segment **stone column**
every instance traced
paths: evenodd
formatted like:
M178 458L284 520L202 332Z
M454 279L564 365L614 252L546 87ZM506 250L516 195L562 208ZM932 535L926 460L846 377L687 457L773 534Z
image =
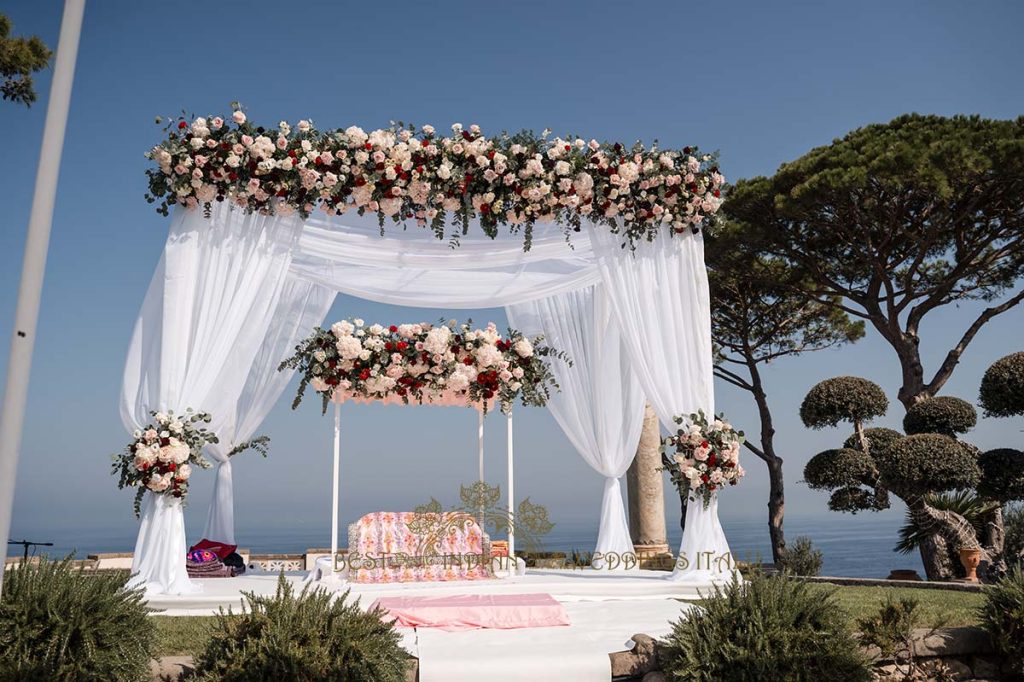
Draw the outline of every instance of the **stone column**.
M663 485L663 472L659 470L662 465L660 454L660 432L658 418L648 403L645 407L643 427L635 458L627 472L628 510L630 532L635 551L642 567L664 564L666 557L671 567L672 556L667 543Z

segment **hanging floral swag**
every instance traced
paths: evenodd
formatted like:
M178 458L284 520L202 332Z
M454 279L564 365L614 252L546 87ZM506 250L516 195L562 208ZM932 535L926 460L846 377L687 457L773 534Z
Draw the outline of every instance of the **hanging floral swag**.
M673 419L680 427L675 433L663 439L661 445L663 468L669 472L672 481L681 495L693 500L700 497L706 510L714 493L727 486L735 486L746 473L739 462L740 447L744 440L744 432L734 430L722 414L709 423L702 410L686 419L680 415Z
M119 476L118 488L137 487L133 506L136 517L140 516L142 498L147 491L167 495L184 500L187 496L189 482L195 466L206 469L213 465L202 456L202 449L205 444L219 442L217 436L202 425L209 423L211 419L209 414L188 409L183 416L176 416L173 411L161 412L151 412L154 421L145 427L134 432L132 442L128 444L123 452L113 455L112 473Z
M564 353L542 343L543 337L528 338L511 328L503 339L492 322L484 329L473 329L470 323L457 324L455 320L435 326L425 323L384 326L377 324L366 326L362 319L337 321L328 331L318 327L278 369L298 369L301 378L293 409L299 405L308 386L320 394L324 413L336 391L355 398L381 400L393 395L405 402L428 403L445 398L463 400L469 405L481 403L485 411L490 401L496 400L506 413L517 399L524 405L544 406L550 396L550 389L559 388L544 358L550 357L572 363Z
M535 222L559 222L567 232L580 230L585 218L623 234L630 247L640 240L651 240L663 229L675 234L716 225L725 180L713 156L688 146L680 150L599 142L571 136L564 139L526 131L486 138L478 126L453 125L451 136L438 135L433 127L398 124L368 133L357 127L321 131L304 119L294 127L283 121L276 127L254 126L236 102L231 117L171 117L165 129L166 139L145 154L158 165L146 171L150 185L146 198L165 216L173 204L210 209L214 201L230 201L250 211L308 216L317 208L334 215L351 210L378 215L382 232L387 218L397 222L412 218L455 244L476 217L487 235L496 237L499 224L523 231L527 251ZM446 235L445 218L450 213L460 218L460 228Z

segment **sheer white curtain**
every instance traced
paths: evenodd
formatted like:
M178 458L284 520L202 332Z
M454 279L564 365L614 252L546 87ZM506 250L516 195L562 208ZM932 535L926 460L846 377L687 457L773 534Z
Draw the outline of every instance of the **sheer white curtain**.
M203 536L214 541L236 544L235 537L232 468L228 453L237 445L253 437L261 424L289 383L294 370L278 371L279 363L292 353L295 346L323 321L335 298L337 292L291 275L285 282L262 345L257 353L233 412L218 433L220 442L209 447L211 458L218 462L212 497Z
M543 334L547 343L568 353L573 365L555 361L550 365L561 390L552 394L548 407L568 438L586 462L605 478L598 539L594 554L622 556L633 551L622 495L620 481L634 457L642 426L645 399L639 383L631 370L616 322L611 319L609 306L602 284L548 298L510 306L506 309L510 324L527 335ZM594 568L623 566L619 561L597 559Z
M348 213L330 219L320 218L307 221L292 268L295 274L340 292L378 302L415 307L482 308L505 306L583 288L601 280L587 239L579 238L567 242L561 225L539 224L534 227L530 251L523 251L523 234L503 232L492 240L474 220L467 234L460 237L457 248L445 240L438 240L430 230L416 226L387 225L382 237L376 216Z
M621 248L622 239L603 229L590 229L594 253L611 305L630 355L631 365L662 425L669 429L676 428L672 417L703 411L710 416L714 410L709 292L703 254L703 236L688 234L672 236L663 231L653 241L638 243L634 252ZM689 564L682 568L678 564L672 578L700 583L729 576L729 548L717 515L717 498L706 510L699 500L688 504L680 555Z
M303 224L297 217L277 217L248 214L220 203L209 220L200 211L178 210L174 214L164 252L149 287L132 336L125 367L121 401L122 421L130 431L149 423L151 410L173 410L179 414L189 407L212 414L211 428L215 432L231 423L251 365L266 336L290 264L291 254ZM181 501L148 493L133 560L134 581L152 593L180 594L196 590L185 573L186 542Z

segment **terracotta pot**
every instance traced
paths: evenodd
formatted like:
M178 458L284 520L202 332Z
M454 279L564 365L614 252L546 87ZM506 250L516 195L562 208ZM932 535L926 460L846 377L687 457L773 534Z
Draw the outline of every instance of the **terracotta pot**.
M981 550L974 548L961 548L959 551L960 560L966 572L965 582L970 582L975 583L979 582L976 572L976 570L980 562Z
M920 574L916 570L910 569L893 569L887 578L887 580L922 581Z

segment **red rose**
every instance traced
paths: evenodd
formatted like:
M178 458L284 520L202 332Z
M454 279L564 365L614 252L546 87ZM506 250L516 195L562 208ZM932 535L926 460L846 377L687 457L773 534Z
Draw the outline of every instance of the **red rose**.
M463 131L462 134L463 138L467 141L471 141L473 139L471 134L467 131Z
M186 122L185 121L181 121L180 123L179 121L178 128L180 129L184 129L188 127Z
M711 454L708 459L708 465L710 466L714 466L716 465L717 459L715 455Z
M473 361L472 357L468 356L463 360L463 364L469 366L473 365Z
M397 332L398 328L396 325L392 325L389 327L389 331L392 333L393 333Z
M709 480L709 476L706 474L702 474L701 477L702 482L707 483Z
M430 146L429 145L430 143L428 139L423 139L421 142L421 146L424 147Z
M713 196L717 198L721 196L720 190L717 190L717 189L713 191Z
M172 462L167 465L169 471L173 472L175 471L177 466L176 463Z
M407 342L402 341L398 342L397 347L399 351L405 351L408 346Z
M364 146L367 151L368 149L368 151L373 149L373 145L371 143L367 142Z
M365 381L366 380L370 377L370 371L367 369L365 369L360 372L359 377L360 379Z

